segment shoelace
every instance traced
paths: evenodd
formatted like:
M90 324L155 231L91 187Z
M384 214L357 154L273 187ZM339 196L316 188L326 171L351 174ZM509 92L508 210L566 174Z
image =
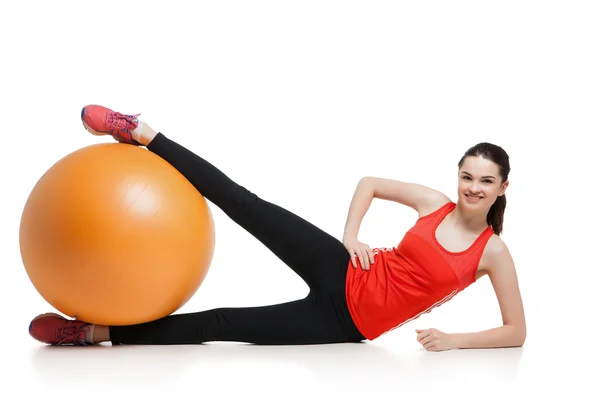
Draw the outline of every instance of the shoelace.
M69 343L82 345L86 344L85 340L85 336L87 332L86 324L77 323L74 321L67 321L64 325L57 329L56 335L59 340L59 344Z
M140 114L131 115L127 115L117 112L114 111L107 113L106 122L110 127L117 128L112 133L118 141L129 143L134 143L130 126Z
M107 124L108 124L121 130L128 131L129 123L133 122L140 114L132 115L128 115L122 114L118 112L109 112L107 116Z

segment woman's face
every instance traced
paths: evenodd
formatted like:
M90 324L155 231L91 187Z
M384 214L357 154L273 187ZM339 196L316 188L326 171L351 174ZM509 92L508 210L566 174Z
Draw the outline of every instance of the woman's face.
M491 161L480 157L469 156L465 159L462 168L459 169L458 176L459 181L458 188L458 197L460 202L467 207L472 208L490 208L496 200L496 198L504 193L509 182L501 183L502 179L500 175L498 165Z

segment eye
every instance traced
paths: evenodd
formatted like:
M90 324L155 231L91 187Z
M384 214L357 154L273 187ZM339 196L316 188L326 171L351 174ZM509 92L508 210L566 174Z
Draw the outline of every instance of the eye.
M492 184L490 183L494 183L491 180L487 179L485 180L484 181L484 182ZM463 176L463 180L464 179L470 180L470 177L467 176Z

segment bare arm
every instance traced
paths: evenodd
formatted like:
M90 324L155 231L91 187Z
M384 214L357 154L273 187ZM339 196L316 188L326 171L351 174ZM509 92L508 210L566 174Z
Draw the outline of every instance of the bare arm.
M502 326L478 332L464 333L445 333L434 328L426 329L416 329L417 340L427 351L440 351L454 349L479 348L519 347L524 344L526 336L526 326L522 302L515 267L509 251L503 241L499 240L494 244L490 257L491 261L487 271L498 299L503 322Z
M452 334L453 347L458 348L521 347L526 340L526 323L521 295L514 263L509 251L503 241L499 240L492 253L491 262L488 270L488 274L497 297L500 308L503 324L502 326L478 332Z
M418 212L429 204L432 200L443 196L440 192L426 186L415 183L405 182L390 179L373 177L364 177L359 181L351 202L344 231L344 238L353 239L357 238L358 232L362 221L374 198L392 201L405 205L414 209Z
M363 177L359 182L357 186L351 201L343 234L344 240L349 239L357 239L358 233L362 220L370 206L374 197L374 188L373 181Z
M440 197L441 193L423 185L382 178L370 177L364 177L359 181L350 205L343 236L343 243L350 255L354 268L360 266L367 271L374 262L374 257L370 246L359 241L357 237L361 223L372 202L373 197L396 202L411 207L418 211L424 208L434 199Z

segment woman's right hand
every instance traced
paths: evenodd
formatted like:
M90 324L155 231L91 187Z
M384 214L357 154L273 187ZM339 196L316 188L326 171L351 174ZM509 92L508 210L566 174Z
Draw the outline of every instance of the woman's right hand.
M366 244L361 242L355 238L344 238L343 244L349 253L354 268L358 268L357 260L359 261L362 269L365 270L370 270L370 265L374 263L374 256L372 251L370 247Z

